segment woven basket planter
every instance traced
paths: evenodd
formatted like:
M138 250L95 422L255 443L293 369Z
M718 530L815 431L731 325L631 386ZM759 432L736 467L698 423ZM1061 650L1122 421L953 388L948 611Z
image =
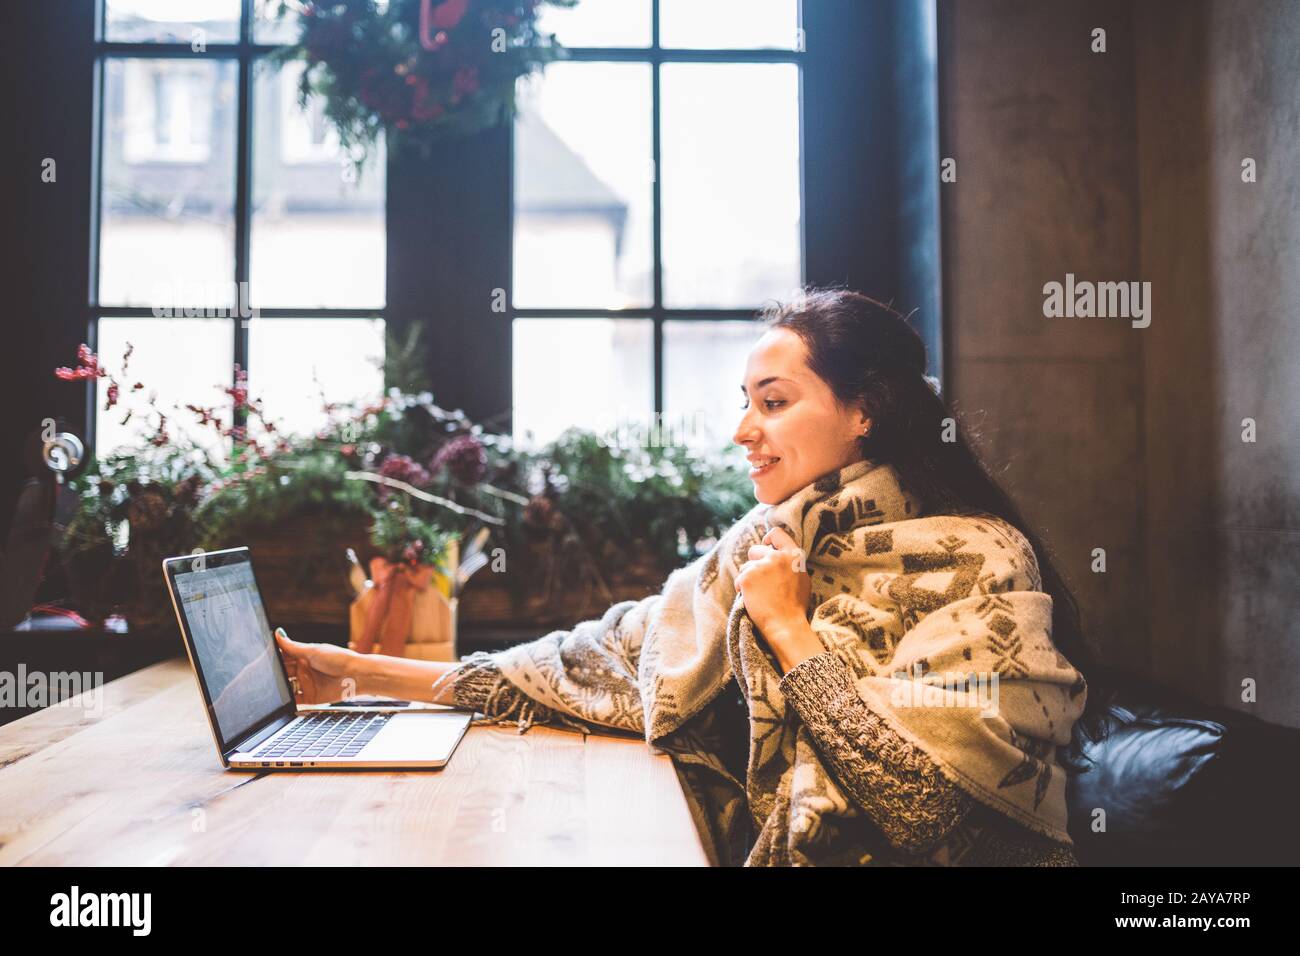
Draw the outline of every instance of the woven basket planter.
M580 621L600 616L613 603L626 600L638 600L659 591L671 569L664 569L651 562L626 560L607 564L600 569L608 591L603 590L592 579L577 583L549 582L537 570L540 562L530 564L528 568L495 573L487 565L475 575L466 586L461 597L459 612L461 625L569 627Z
M369 542L369 522L359 517L340 526L338 522L326 524L305 516L283 523L243 542L250 548L259 585L270 621L291 624L347 626L353 593L349 580L349 564L346 550L351 547L365 564L374 551Z
M222 543L227 547L249 547L269 619L278 624L348 628L352 593L346 550L352 547L365 567L376 553L369 541L369 526L363 518L343 524L302 517L275 525L241 540ZM641 599L660 590L670 570L643 559L601 561L605 590L592 579L576 583L546 580L537 555L528 555L528 562L509 562L506 572L493 572L490 562L471 579L461 596L457 615L459 628L520 626L559 628L601 615L613 602ZM175 628L174 616L160 570L163 554L143 541L128 560L133 596L126 610L132 631L162 631Z

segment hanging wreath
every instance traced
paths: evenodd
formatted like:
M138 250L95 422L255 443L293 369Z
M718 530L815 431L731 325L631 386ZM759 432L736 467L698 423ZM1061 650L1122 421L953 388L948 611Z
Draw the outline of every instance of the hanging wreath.
M306 64L299 85L299 104L305 108L313 95L323 98L324 114L358 167L364 163L382 130L391 148L421 147L426 153L431 142L460 138L503 122L514 115L516 81L562 54L553 34L540 33L537 28L538 9L543 3L572 8L578 0L354 0L302 2L280 1L278 16L295 16L300 26L298 41L275 54L281 62L301 60Z

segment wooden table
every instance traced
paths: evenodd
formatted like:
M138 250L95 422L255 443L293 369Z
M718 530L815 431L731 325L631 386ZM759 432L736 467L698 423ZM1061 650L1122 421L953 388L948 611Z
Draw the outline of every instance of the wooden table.
M173 659L104 685L98 716L81 707L51 707L0 728L0 865L708 865L669 757L651 754L643 740L536 726L521 736L513 726L472 726L445 769L419 772L234 772L221 769L189 663Z

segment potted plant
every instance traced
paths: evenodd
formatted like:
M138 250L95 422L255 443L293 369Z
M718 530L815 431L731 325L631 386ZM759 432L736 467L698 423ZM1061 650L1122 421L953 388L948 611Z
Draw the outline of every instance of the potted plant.
M458 535L411 513L408 501L400 496L393 496L376 516L371 531L371 541L378 553L369 561L369 578L360 584L358 596L351 606L349 647L362 652L406 656L410 645L412 655L432 659L455 660L455 598L453 591L459 547Z

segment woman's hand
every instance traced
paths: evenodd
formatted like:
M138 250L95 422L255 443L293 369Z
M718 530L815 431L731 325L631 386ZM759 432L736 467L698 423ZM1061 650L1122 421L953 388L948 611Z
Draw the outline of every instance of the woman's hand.
M762 543L749 548L747 561L743 563L735 581L737 590L742 594L746 609L757 628L767 636L769 632L775 633L798 621L806 621L807 607L811 590L810 578L806 571L804 554L787 532L780 528L773 528L762 538Z
M787 532L780 528L773 528L764 536L762 544L752 546L735 582L751 619L787 671L801 660L825 650L807 622L807 607L811 592L811 580L806 570L805 555Z
M323 704L354 697L360 693L359 684L363 654L330 644L302 643L289 639L282 628L277 628L275 634L287 672L291 678L296 678L298 694L295 699L297 704Z

